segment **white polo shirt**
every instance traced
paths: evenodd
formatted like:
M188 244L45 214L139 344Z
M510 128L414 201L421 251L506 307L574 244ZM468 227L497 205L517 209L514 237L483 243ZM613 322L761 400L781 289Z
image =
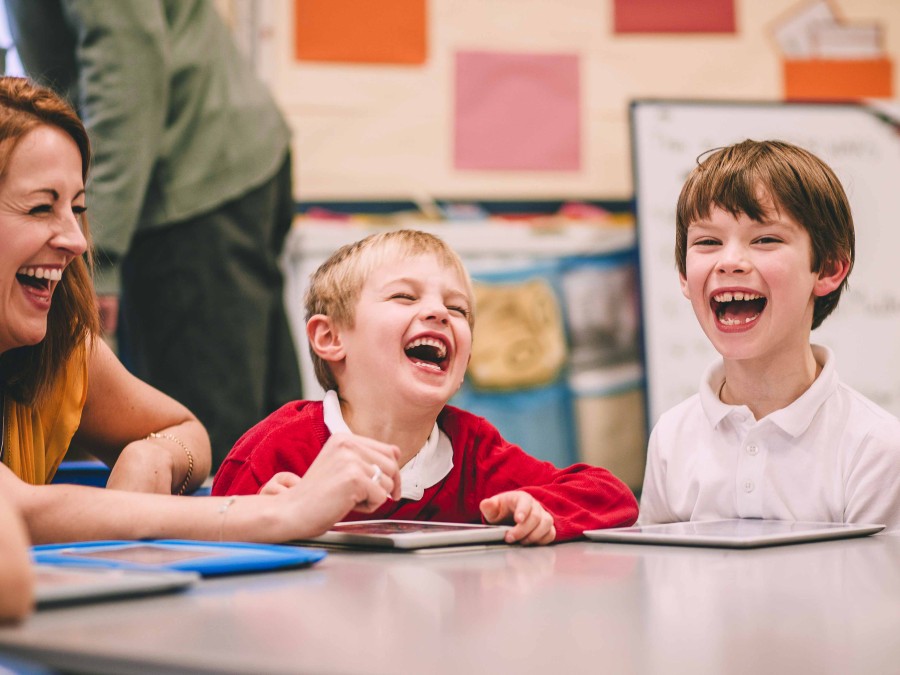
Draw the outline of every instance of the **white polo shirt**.
M721 403L717 394L724 380L724 365L721 360L707 369L699 393L663 414L651 434L639 521L643 524L727 518L762 518L786 520L877 523L900 529L900 420L839 381L830 349L813 345L813 355L823 369L810 388L792 404L757 421L748 407Z

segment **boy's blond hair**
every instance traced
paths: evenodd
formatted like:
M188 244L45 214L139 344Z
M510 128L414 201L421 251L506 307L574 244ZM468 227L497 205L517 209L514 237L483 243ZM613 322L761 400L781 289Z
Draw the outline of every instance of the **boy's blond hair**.
M771 198L777 211L783 210L809 233L812 243L812 270L818 272L834 261L847 260L852 268L855 255L855 234L849 203L841 183L828 165L807 150L784 141L746 141L713 151L694 168L683 187L678 200L676 220L676 264L682 276L686 275L687 231L690 224L700 219L708 218L713 207L724 209L734 215L744 214L754 220L762 222L771 217L766 197ZM839 287L829 294L815 299L812 329L816 329L836 307L842 292L847 285L850 270Z
M470 307L467 319L470 327L474 330L474 295L471 279L462 261L456 252L437 236L417 230L401 229L374 234L354 243L343 246L336 251L311 275L309 287L305 295L306 321L318 314L329 316L337 325L352 328L354 324L354 311L363 286L373 270L388 261L407 259L423 255L434 255L444 266L457 272L464 284ZM338 389L337 383L327 362L320 358L310 346L310 352L317 380L325 390Z

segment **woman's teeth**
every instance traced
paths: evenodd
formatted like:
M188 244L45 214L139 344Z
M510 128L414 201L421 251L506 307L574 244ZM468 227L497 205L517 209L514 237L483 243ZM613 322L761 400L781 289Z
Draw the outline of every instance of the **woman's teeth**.
M17 275L29 277L33 277L37 279L45 279L51 281L60 281L62 276L62 270L58 268L28 267L23 267L18 270Z

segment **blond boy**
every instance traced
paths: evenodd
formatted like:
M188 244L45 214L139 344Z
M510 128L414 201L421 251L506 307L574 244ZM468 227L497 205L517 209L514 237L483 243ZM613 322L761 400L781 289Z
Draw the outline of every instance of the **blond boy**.
M506 541L537 545L579 537L584 530L630 524L637 518L636 503L629 489L604 469L579 464L561 470L530 456L506 440L486 420L446 404L462 383L471 351L474 310L471 281L459 257L440 239L424 232L401 230L377 234L339 249L312 277L306 300L307 335L318 381L327 391L324 401L298 401L285 406L252 429L235 445L217 474L213 494L243 494L277 490L298 481L324 445L363 438L394 445L399 449L400 487L373 468L371 479L393 497L372 513L351 513L347 519L382 518L513 524Z

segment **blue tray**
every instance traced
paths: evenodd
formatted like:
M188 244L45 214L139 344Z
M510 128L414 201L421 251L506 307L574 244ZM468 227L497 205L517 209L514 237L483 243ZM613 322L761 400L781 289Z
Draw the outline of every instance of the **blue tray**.
M204 576L215 576L275 570L310 566L327 556L324 550L277 545L231 542L210 542L186 540L107 540L64 544L41 545L32 547L32 557L36 563L74 566L150 570L161 569L196 572Z

